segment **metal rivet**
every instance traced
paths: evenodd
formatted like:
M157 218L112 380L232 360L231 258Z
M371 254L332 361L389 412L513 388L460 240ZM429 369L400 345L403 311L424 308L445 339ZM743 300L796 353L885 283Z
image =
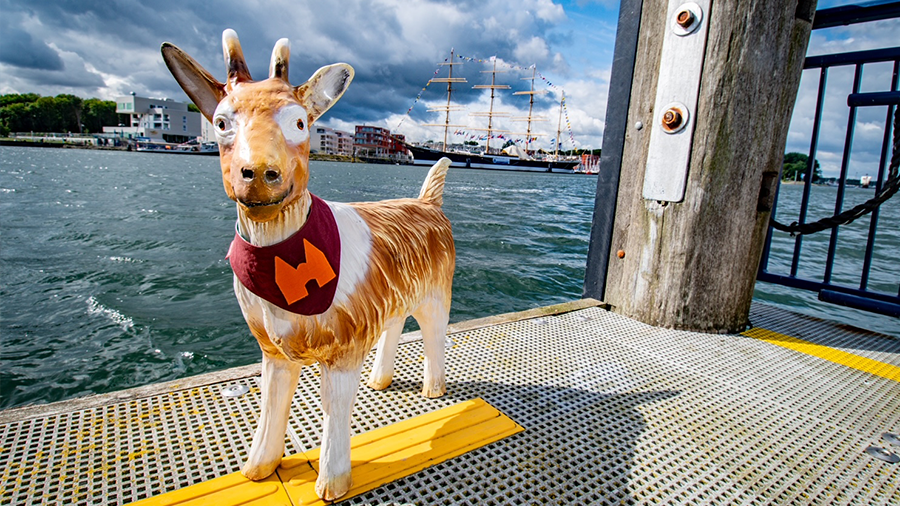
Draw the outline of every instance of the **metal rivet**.
M233 385L235 386L226 387L221 390L221 395L224 397L239 397L249 392L249 387L245 385Z
M617 257L621 259L625 257L625 251L621 249L616 252Z
M870 446L866 448L865 452L870 455L880 460L890 463L896 463L900 462L900 456L897 455L883 448L874 446Z
M900 438L897 434L889 433L884 433L882 436L885 441L894 446L900 447Z
M635 126L635 129L640 130L643 128L643 124L641 121L637 121L634 126Z

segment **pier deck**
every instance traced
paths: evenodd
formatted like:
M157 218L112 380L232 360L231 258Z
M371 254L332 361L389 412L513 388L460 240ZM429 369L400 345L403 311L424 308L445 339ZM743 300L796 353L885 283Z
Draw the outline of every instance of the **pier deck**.
M361 386L353 419L353 432L362 433L479 397L523 427L524 431L347 500L345 504L811 504L900 505L900 466L877 458L870 446L900 453L883 435L900 433L900 340L799 315L757 303L751 309L752 330L743 334L711 335L650 327L597 307L595 301L580 302L453 325L447 348L448 396L433 401L420 397L422 347L412 334L398 350L396 381L382 393ZM259 404L258 365L105 395L0 412L0 504L127 504L239 471L249 445ZM318 368L305 368L294 398L287 439L287 455L319 446ZM227 398L222 390L244 385L249 393Z

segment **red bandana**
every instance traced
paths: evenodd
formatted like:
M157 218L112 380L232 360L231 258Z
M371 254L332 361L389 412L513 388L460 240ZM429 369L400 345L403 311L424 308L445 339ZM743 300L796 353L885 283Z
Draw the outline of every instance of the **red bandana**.
M256 247L245 240L237 232L227 255L235 274L242 284L254 294L285 310L302 315L314 315L324 313L331 305L337 288L340 266L340 235L330 207L321 199L311 194L312 200L307 221L300 230L284 241L268 247Z

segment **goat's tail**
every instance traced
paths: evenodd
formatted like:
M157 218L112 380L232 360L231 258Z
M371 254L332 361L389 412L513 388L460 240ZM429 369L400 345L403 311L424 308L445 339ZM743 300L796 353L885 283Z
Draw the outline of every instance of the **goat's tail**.
M439 206L442 206L442 196L447 172L451 163L450 159L443 157L434 164L430 170L423 184L418 198L425 202Z

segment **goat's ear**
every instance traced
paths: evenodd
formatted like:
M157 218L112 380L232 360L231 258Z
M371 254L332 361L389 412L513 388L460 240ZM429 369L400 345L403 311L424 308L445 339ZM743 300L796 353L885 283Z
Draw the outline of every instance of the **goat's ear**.
M319 69L307 82L295 88L295 93L298 99L307 109L311 124L323 114L341 97L348 87L354 76L354 70L350 65L343 63L337 63Z
M172 44L166 42L161 45L161 52L167 67L185 92L197 106L206 118L211 121L217 105L225 96L225 86L217 80L197 62L183 51Z

